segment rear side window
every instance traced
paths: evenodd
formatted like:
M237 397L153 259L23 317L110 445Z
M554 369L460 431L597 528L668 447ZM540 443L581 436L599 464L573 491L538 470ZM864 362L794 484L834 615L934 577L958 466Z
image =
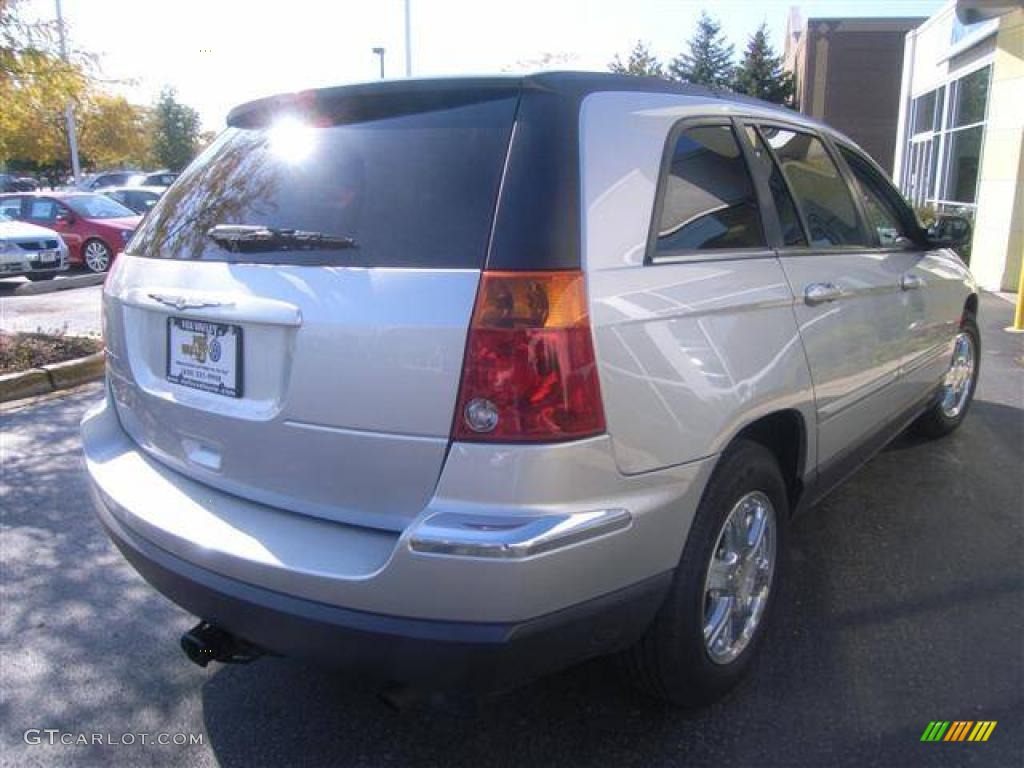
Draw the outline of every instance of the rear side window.
M812 135L774 127L760 127L763 134L774 151L787 181L804 215L812 247L867 245L848 186L821 141Z
M766 243L753 184L735 135L730 125L689 127L679 134L672 151L659 205L655 258L697 251L765 247Z
M56 219L57 209L57 204L52 200L43 198L30 199L29 210L27 218L33 221L51 222Z
M415 105L397 114L356 122L340 122L340 118L307 119L285 113L257 125L228 128L178 179L149 212L130 244L131 254L159 258L257 263L442 268L479 268L484 264L497 194L515 114L516 97L508 96L453 107L415 111ZM354 247L333 248L288 242L281 246L238 251L208 237L212 227L238 225L316 233L354 241Z

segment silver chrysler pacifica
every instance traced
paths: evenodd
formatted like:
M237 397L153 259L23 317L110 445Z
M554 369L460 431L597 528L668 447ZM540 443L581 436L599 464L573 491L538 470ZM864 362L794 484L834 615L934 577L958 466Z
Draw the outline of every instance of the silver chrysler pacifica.
M180 641L194 662L242 661L267 652L348 666L410 689L495 691L592 656L616 654L631 680L665 702L696 706L718 698L743 676L762 643L782 574L787 524L910 424L930 437L954 431L969 409L979 369L976 285L948 239L924 230L880 168L850 140L816 121L753 99L655 80L585 73L549 73L534 76L382 82L276 96L241 105L229 113L227 129L191 164L146 217L105 281L103 314L107 349L106 397L82 421L85 458L98 516L121 552L154 587L200 620Z

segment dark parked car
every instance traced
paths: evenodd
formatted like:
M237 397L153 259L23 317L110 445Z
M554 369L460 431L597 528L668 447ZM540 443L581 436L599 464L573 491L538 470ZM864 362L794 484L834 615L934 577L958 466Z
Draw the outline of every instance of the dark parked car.
M129 186L125 187L114 187L102 189L102 194L111 198L141 215L146 214L160 198L166 188L158 186Z
M38 188L38 183L33 179L29 177L17 177L10 174L0 174L0 192L16 192L33 191Z
M48 193L0 194L0 212L11 218L39 225L56 231L68 246L69 260L72 265L83 264L92 272L105 272L132 235L141 218L134 211L103 195L78 192L56 192Z

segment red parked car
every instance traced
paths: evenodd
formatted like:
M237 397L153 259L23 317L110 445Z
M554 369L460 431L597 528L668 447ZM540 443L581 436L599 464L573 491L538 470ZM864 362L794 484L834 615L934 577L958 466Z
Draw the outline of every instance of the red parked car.
M74 192L38 192L28 193L0 194L0 211L10 217L49 228L58 232L68 246L70 265L83 265L92 272L105 272L110 266L116 254L121 252L142 218L128 208L101 194Z

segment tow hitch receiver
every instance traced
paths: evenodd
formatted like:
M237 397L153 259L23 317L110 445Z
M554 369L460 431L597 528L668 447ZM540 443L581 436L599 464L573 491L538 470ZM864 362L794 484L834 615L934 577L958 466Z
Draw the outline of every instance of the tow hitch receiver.
M263 655L263 651L226 631L207 622L201 622L182 635L180 642L183 651L190 660L201 667L206 667L212 660L224 663L248 663Z

